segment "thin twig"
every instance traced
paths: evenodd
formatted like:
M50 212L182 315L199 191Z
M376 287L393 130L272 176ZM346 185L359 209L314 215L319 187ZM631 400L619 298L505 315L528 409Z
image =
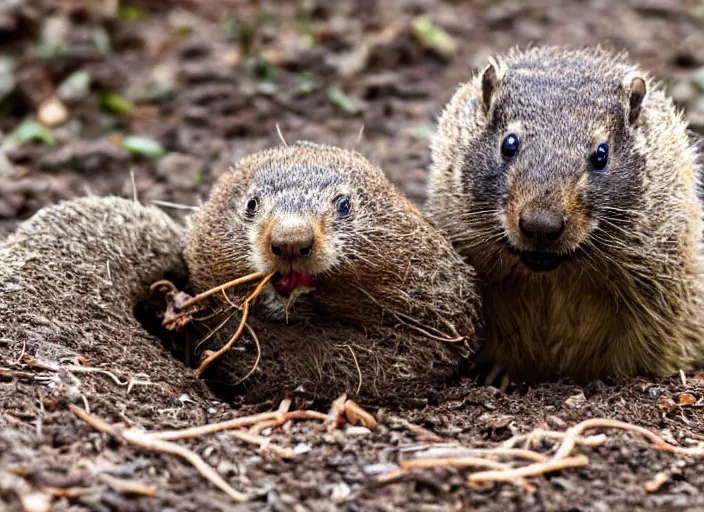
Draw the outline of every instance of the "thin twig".
M114 477L106 473L102 473L98 475L98 480L107 485L117 492L124 494L135 494L153 497L157 495L158 490L157 486L145 484L137 480L128 480Z
M276 129L279 137L285 147L288 148L289 146L284 137L282 133L280 128L279 123L276 123Z
M281 415L276 419L272 420L261 421L250 427L249 432L256 435L260 434L264 430L268 428L273 428L279 426L284 417L283 415L288 412L292 404L292 400L290 398L282 399L277 412Z
M185 210L196 211L199 209L198 207L165 201L157 200L153 200L150 202L154 205L169 208Z
M122 433L122 437L127 441L131 443L146 449L179 456L187 461L207 479L216 486L237 502L245 502L249 500L249 496L234 489L210 466L199 456L195 453L188 449L175 443L154 438L153 436L134 430L127 430Z
M155 435L135 430L127 430L121 431L116 427L109 424L103 420L71 404L70 408L76 416L98 431L122 437L126 441L146 449L179 456L186 460L208 480L237 502L244 502L249 500L248 496L234 489L211 467L196 454L190 450L175 443L159 439Z
M133 200L135 203L139 203L135 176L134 169L133 167L130 171L131 182L132 186L133 196Z
M358 375L358 386L356 390L355 395L358 395L360 391L362 386L363 380L362 372L353 348L349 345L345 345L349 350L353 358Z
M361 141L363 137L365 126L363 123L362 125L357 136L357 138L355 142L355 145L358 145Z
M224 325L228 323L236 313L236 311L227 317L216 327L201 340L199 341L194 350L197 352L201 345L217 333L220 329L224 327Z
M496 470L479 472L472 474L468 477L468 483L479 483L499 481L509 481L527 477L543 475L543 474L568 468L579 467L588 465L589 459L583 455L565 458L532 464L519 468L504 470Z
M528 460L534 462L544 462L550 459L548 456L531 450L514 448L505 448L501 447L491 448L458 448L456 447L443 450L436 450L431 457L427 452L418 454L416 458L410 460L425 459L452 459L456 458L461 459L467 457L496 457Z
M682 455L686 455L698 457L704 456L704 448L685 448L672 445L653 432L642 427L621 421L602 418L593 418L582 422L568 429L567 434L557 452L553 455L552 460L559 460L570 454L576 445L576 439L580 434L586 430L594 428L614 428L636 432L640 434L652 442L656 449Z
M230 349L231 347L239 337L244 329L248 316L250 304L261 292L265 286L273 276L275 274L271 273L264 276L264 277L251 294L245 299L241 308L242 316L240 323L235 333L226 344L217 351L211 354L202 361L198 369L198 374L201 375L212 362Z
M222 431L253 425L266 420L276 419L279 414L277 410L233 419L217 423L204 425L177 430L167 431L149 432L149 434L155 438L165 440L190 439Z
M96 373L101 374L107 376L116 383L120 387L128 386L130 381L128 380L123 381L113 373L110 371L99 368L93 367L87 367L74 365L70 365L65 368L69 371L75 373Z
M261 346L260 342L254 330L250 327L248 323L245 323L245 327L246 327L256 346L257 350L257 356L253 366L246 376L236 382L235 385L237 385L243 382L249 378L256 370L260 362L262 353Z
M116 434L117 430L114 426L82 409L70 403L70 410L80 419L96 430L103 433Z
M394 415L393 420L400 423L404 427L414 434L418 441L432 443L442 443L446 441L444 438L424 427L412 423L405 419Z
M545 439L552 439L563 440L567 436L566 432L553 431L540 429L536 429L529 433L515 436L503 442L501 447L508 448L512 448L521 443L525 443L525 448L533 443ZM607 439L606 435L601 434L583 437L579 435L575 440L578 445L592 448L603 445Z
M399 462L400 467L405 470L419 468L450 467L462 468L463 467L472 467L487 468L499 470L503 470L512 469L510 465L506 463L497 462L479 457L446 457L444 458L422 458L406 460Z
M264 451L269 451L282 458L287 459L295 458L295 454L291 448L286 448L275 445L271 443L271 439L256 434L235 430L230 432L231 435L243 441L257 446Z

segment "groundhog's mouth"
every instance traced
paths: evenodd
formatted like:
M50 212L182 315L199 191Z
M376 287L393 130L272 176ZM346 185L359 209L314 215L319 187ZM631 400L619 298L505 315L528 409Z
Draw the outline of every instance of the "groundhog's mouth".
M561 254L546 252L526 252L520 251L519 255L521 262L532 271L541 272L545 272L554 270L563 262L570 258L570 255Z
M272 278L271 283L278 294L285 298L290 297L295 291L308 290L315 288L316 278L314 275L301 273L293 271L290 271L286 273L276 272Z

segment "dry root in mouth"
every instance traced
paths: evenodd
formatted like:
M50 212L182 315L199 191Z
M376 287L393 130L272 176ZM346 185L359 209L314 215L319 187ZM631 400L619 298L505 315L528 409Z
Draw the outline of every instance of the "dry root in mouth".
M224 294L227 289L243 284L260 280L253 292L247 296L238 308L242 314L239 325L235 333L222 348L215 352L209 352L198 368L198 376L202 375L206 368L216 359L229 350L245 329L251 303L259 296L266 285L273 277L275 273L253 273L212 288L193 297L182 291L178 290L174 284L167 280L161 280L152 284L150 288L151 293L160 288L167 289L166 296L167 308L161 325L170 330L180 330L193 320L193 315L200 310L200 302L208 297L220 292ZM225 294L226 300L230 301Z

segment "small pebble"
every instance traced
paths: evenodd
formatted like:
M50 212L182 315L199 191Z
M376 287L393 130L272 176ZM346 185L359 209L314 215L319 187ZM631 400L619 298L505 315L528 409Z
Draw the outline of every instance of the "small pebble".
M580 392L566 399L565 403L568 407L579 408L586 402L586 398L583 392Z
M345 431L346 435L357 436L365 436L371 434L371 430L366 427L362 426L348 426Z
M53 128L66 122L69 117L69 113L66 107L57 96L51 96L40 105L38 111L38 120L45 126L49 128Z
M377 463L375 464L371 464L364 466L363 470L365 474L373 476L383 474L400 468L396 464L386 463Z
M299 455L308 453L312 450L312 446L308 443L300 443L294 447L293 450L294 454Z

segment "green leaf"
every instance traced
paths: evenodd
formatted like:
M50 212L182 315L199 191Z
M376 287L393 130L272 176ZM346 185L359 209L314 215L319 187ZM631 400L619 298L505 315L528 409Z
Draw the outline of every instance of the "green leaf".
M121 144L123 148L133 153L152 158L158 158L164 155L165 151L162 145L154 140L138 136L128 136L123 139Z
M426 140L431 141L433 137L434 133L433 128L426 124L416 126L411 129L411 135L417 138Z
M96 46L100 52L104 55L109 54L112 48L111 43L110 37L108 31L104 27L100 26L96 26L93 30L93 39Z
M12 57L5 55L0 55L0 102L10 95L16 89L16 83L14 75L15 59Z
M120 5L118 9L118 15L120 19L127 21L138 21L144 18L146 13L145 13L144 9L135 6L125 5Z
M88 96L90 87L91 77L90 73L84 70L79 70L70 75L61 83L57 89L57 95L63 100L67 101L83 99Z
M315 89L316 77L314 71L303 71L300 76L300 81L297 90L300 93L306 95L312 93Z
M100 94L101 106L106 109L119 114L129 114L134 108L134 104L119 94L111 91L106 91Z
M274 67L268 60L264 59L259 59L256 64L256 73L259 79L263 81L271 82L275 79L276 71Z
M348 114L353 115L359 112L359 108L351 98L347 95L337 86L332 86L327 89L327 96L334 104L344 112Z
M447 32L433 24L431 20L426 17L417 17L412 24L412 32L421 45L434 51L442 57L448 59L452 57L456 54L458 49L456 41Z
M56 146L56 141L52 132L52 131L38 122L34 121L25 121L18 126L12 134L21 142L40 141L50 146Z
M35 55L37 59L44 60L49 60L70 55L70 52L67 46L61 44L57 45L52 44L44 42L40 42L36 47L35 51Z

